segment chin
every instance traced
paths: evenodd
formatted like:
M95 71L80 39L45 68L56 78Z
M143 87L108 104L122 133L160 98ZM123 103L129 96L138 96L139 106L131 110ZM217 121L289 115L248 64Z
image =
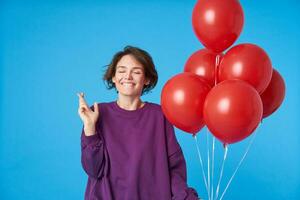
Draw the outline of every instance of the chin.
M117 89L119 93L120 94L124 96L141 96L142 91L141 91L136 88L131 90L129 89L125 89L121 87L118 88L117 86Z
M135 97L136 96L140 96L140 95L136 93L126 92L120 92L119 94L123 95L124 96L130 96Z
M132 97L137 96L141 96L141 92L135 91L120 91L119 89L119 94L120 94L124 96L134 96Z

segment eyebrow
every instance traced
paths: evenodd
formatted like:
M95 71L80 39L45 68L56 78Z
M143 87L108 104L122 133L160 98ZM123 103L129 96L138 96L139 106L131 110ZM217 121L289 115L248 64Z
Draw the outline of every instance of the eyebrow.
M119 68L128 68L125 66L117 66L117 70ZM131 69L139 69L143 70L143 68L139 67L134 67Z

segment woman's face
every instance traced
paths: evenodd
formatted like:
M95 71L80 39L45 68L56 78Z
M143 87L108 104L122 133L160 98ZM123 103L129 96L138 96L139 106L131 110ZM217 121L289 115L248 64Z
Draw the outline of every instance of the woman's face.
M116 66L116 71L115 75L112 79L112 80L115 84L117 91L118 89L119 95L130 96L134 97L141 96L142 91L145 84L149 84L149 80L146 80L143 66L131 55L124 55L119 61Z

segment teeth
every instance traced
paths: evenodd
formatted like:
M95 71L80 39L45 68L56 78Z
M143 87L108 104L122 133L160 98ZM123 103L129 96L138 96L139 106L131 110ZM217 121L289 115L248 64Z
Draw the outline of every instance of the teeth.
M132 83L124 83L121 85L130 86L134 86L134 84Z

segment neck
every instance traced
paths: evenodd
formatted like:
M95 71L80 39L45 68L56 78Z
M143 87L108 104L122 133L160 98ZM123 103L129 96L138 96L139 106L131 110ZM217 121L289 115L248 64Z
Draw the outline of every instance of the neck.
M136 110L142 107L143 107L144 103L139 97L135 97L135 98L123 96L119 96L117 102L118 105L122 108L126 110Z

